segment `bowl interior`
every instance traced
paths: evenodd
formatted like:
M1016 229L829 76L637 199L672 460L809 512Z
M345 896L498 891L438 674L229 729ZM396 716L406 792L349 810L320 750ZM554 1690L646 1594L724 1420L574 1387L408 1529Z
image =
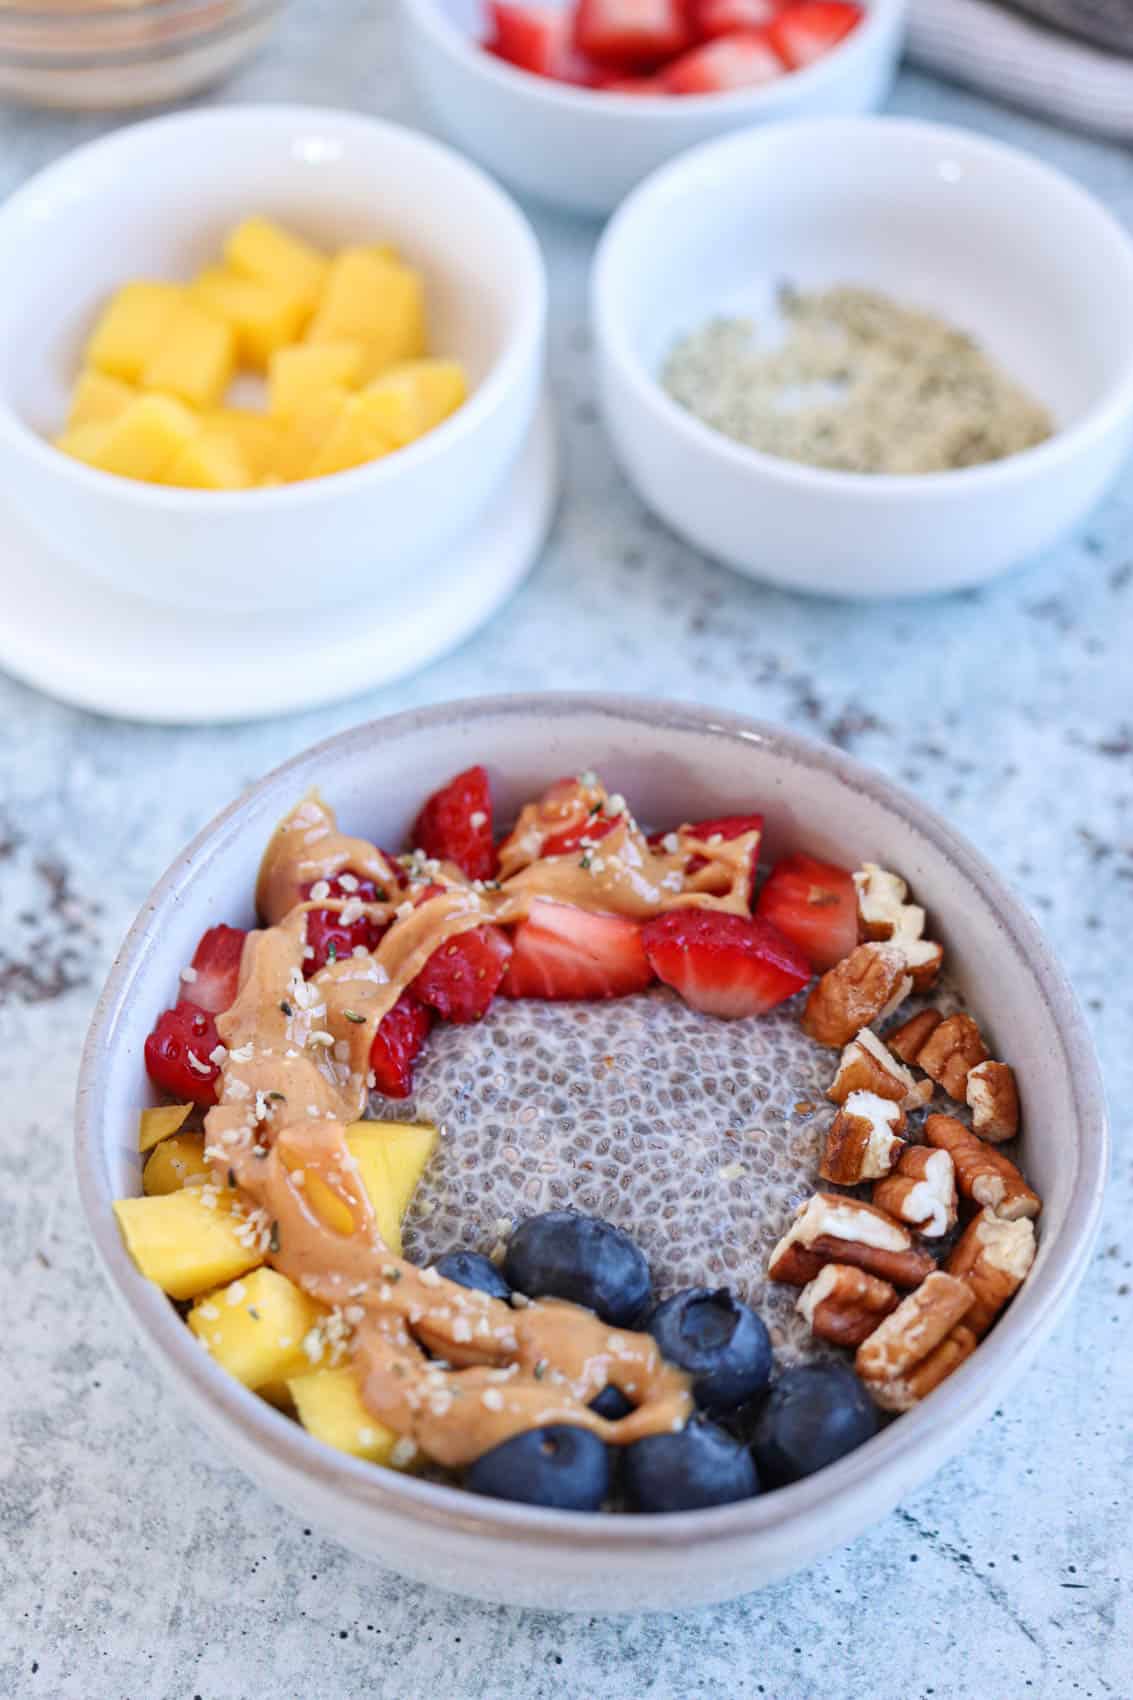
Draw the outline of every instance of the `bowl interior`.
M808 290L850 283L882 290L903 304L923 306L976 337L1005 369L1047 405L1060 427L1077 422L1128 377L1133 361L1133 274L1128 243L1103 210L1069 183L1023 156L959 132L886 120L782 125L703 148L644 186L611 229L602 273L603 295L613 335L650 376L657 376L674 341L714 316L749 316L773 338L777 287L786 282Z

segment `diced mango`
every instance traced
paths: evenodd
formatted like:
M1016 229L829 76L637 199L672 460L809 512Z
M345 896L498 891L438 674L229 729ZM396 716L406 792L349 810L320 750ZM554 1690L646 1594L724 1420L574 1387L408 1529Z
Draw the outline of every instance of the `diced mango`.
M152 1152L143 1170L143 1190L146 1196L162 1196L179 1190L185 1186L207 1182L211 1177L211 1169L204 1157L204 1138L202 1134L184 1133L174 1135L162 1141Z
M180 401L164 395L145 395L130 404L117 419L105 426L83 427L84 431L103 431L102 440L90 455L89 463L105 471L142 480L158 480L180 450L198 432L198 420Z
M104 452L111 426L106 423L90 423L70 429L55 439L55 446L61 451L86 464L94 466L99 464L99 458Z
M344 388L336 387L319 394L311 396L299 406L285 425L272 471L284 483L310 477L313 462L345 412L350 395Z
M282 348L272 355L269 367L269 412L279 418L291 417L308 398L338 387L349 388L358 381L363 365L364 346L358 342L341 341Z
M312 1364L301 1343L327 1312L285 1276L268 1267L261 1267L245 1278L241 1278L197 1300L187 1317L189 1329L206 1345L214 1361L249 1388L258 1389L269 1383L285 1383L291 1377L309 1371Z
M256 369L265 369L273 352L295 341L302 327L307 311L300 299L282 289L219 266L202 272L192 285L192 293L202 307L228 324L236 337L239 356Z
M190 1299L239 1277L263 1262L262 1254L240 1237L241 1218L234 1213L234 1200L223 1193L208 1207L200 1187L190 1187L161 1196L122 1199L113 1206L127 1248L141 1273L174 1299Z
M279 289L300 302L305 314L313 312L323 288L328 268L328 260L315 248L265 218L252 218L245 221L232 232L225 246L224 259L230 268L253 279Z
M375 408L371 399L364 396L348 396L347 401L311 461L307 475L314 478L345 471L378 459L391 452L396 446L385 431L379 408Z
M379 1232L390 1250L400 1256L402 1246L401 1221L437 1141L437 1128L431 1124L411 1124L366 1121L352 1124L347 1128L346 1143L358 1165L362 1180L374 1211Z
M69 431L91 424L109 423L119 416L138 394L134 387L104 373L91 369L81 373L73 391L67 425Z
M292 1378L287 1384L301 1423L314 1437L339 1450L375 1463L391 1465L398 1436L375 1419L363 1402L354 1370L346 1366L339 1368L323 1368Z
M138 382L144 368L164 340L168 326L185 298L182 286L164 282L137 281L125 285L113 295L99 318L86 349L86 363L104 373L130 383Z
M251 486L253 479L239 445L231 435L204 430L183 447L163 475L162 482L170 485L191 488L219 490L243 489Z
M138 380L143 388L171 395L196 408L212 407L219 401L233 376L236 360L236 337L230 325L192 300L186 298L178 306L165 328L160 342L144 365Z
M377 378L366 390L382 424L398 447L408 444L435 427L462 405L467 396L467 385L463 368L453 360L427 359L399 363Z
M251 478L258 481L273 467L280 450L281 436L277 422L249 409L237 408L218 408L204 415L204 425L210 435L221 434L231 439L238 447Z
M374 377L393 364L425 355L425 311L423 281L420 274L367 248L344 249L331 263L326 285L306 337L309 342L356 340L366 345L363 378Z
M143 1154L151 1150L154 1146L178 1132L195 1106L189 1104L156 1106L143 1110L139 1115L138 1150Z

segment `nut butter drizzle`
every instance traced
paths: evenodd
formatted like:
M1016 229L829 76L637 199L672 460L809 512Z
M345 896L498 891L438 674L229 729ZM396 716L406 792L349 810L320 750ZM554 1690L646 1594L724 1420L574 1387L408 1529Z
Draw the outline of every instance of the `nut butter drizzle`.
M366 1111L370 1047L379 1023L434 952L450 938L485 923L515 924L541 899L642 919L691 903L747 914L749 865L756 833L706 843L685 830L651 848L621 803L587 775L526 806L500 854L500 880L470 883L456 867L415 856L397 870L373 844L339 833L333 813L316 793L304 798L277 828L263 859L255 896L265 927L247 935L236 1002L216 1022L224 1045L216 1106L206 1115L207 1153L219 1184L236 1185L241 1206L262 1230L268 1262L344 1319L365 1405L374 1416L441 1465L459 1467L519 1432L556 1422L574 1423L618 1444L684 1426L692 1408L687 1375L663 1361L650 1335L612 1328L581 1307L548 1299L513 1305L452 1283L393 1254L383 1241L346 1140L347 1126ZM337 911L347 923L364 915L388 926L375 950L332 961L305 980L306 913L314 908ZM583 850L545 857L543 842L598 818L615 823ZM319 893L319 884L345 872L374 881L379 902ZM635 1408L613 1423L589 1410L590 1400L612 1383ZM683 870L693 855L702 863L692 875Z

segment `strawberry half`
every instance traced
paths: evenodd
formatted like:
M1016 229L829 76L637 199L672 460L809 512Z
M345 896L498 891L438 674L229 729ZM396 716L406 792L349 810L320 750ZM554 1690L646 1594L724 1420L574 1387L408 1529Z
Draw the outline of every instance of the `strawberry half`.
M765 921L701 907L682 907L652 919L643 928L642 941L648 961L659 978L676 989L687 1003L705 1013L729 1019L762 1014L803 987L811 977L810 965L799 948Z
M177 1099L191 1101L203 1106L212 1106L217 1102L216 1085L220 1072L219 1066L211 1060L211 1054L220 1042L212 1011L182 999L176 1007L161 1013L144 1044L144 1060L147 1073L157 1087Z
M374 1089L389 1098L400 1099L408 1097L412 1093L414 1064L423 1047L433 1022L433 1012L419 1001L412 990L406 990L384 1017L376 1031L371 1047L369 1062L374 1076Z
M190 1004L214 1014L219 1014L230 1008L236 1000L243 947L247 935L245 931L222 924L207 930L200 939L191 962L191 974L184 982L186 990L178 1001Z
M857 26L863 16L861 8L850 0L792 0L768 26L766 33L768 42L790 70L804 68L827 54Z
M624 996L642 990L651 982L653 976L642 945L642 928L639 922L620 916L590 912L548 900L534 900L528 919L521 923L514 934L514 950L499 990L504 997L552 1000L599 1000Z
M412 843L429 857L454 863L472 880L494 878L497 868L497 854L493 838L492 805L488 775L483 766L476 765L459 774L427 800L413 828Z
M858 900L850 872L800 853L785 857L773 868L759 896L755 912L803 950L814 968L822 973L845 958L858 944Z
M340 911L312 910L306 913L306 945L314 953L304 959L304 977L309 978L331 961L349 957L359 945L368 951L375 950L386 930L386 923L364 915L344 924ZM344 887L341 874L328 881L328 897L344 902L354 898L367 902L384 902L388 895L386 888L378 886L373 880L344 871L347 883ZM301 887L303 900L310 900L312 885Z
M489 1006L502 980L513 950L511 939L501 928L484 925L451 938L434 953L412 983L412 993L446 1020L458 1024L467 1024L480 1020Z

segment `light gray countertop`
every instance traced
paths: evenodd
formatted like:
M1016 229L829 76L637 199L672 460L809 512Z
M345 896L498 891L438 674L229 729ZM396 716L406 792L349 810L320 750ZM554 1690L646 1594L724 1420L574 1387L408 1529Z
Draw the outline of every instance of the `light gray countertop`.
M594 233L586 224L539 212L552 289L552 373L565 450L564 504L546 554L512 605L462 651L407 682L332 709L264 724L184 731L100 721L0 677L0 1262L5 1270L6 1372L0 1381L0 1695L59 1700L336 1700L340 1697L657 1700L766 1695L772 1700L1032 1700L1133 1695L1132 1459L1128 1415L1133 1397L1133 1180L1124 1134L1133 1088L1130 981L1133 899L1133 484L1129 479L1074 539L1028 569L983 591L936 601L861 608L770 592L705 562L650 520L611 463L593 406L583 289ZM737 1604L678 1617L572 1620L467 1603L382 1574L300 1527L206 1449L143 1363L93 1263L75 1201L68 1162L76 1058L94 997L116 946L148 888L186 839L243 785L305 745L352 722L406 706L500 687L607 687L612 684L756 713L851 749L945 812L1016 884L1062 953L1095 1028L1113 1107L1118 1154L1100 1247L1076 1306L1038 1362L967 1451L872 1533L805 1573ZM299 99L409 116L392 31L369 0L299 1L273 49L225 90L225 99ZM960 122L1031 147L1099 194L1133 226L1133 158L907 74L896 93L898 111ZM0 191L103 126L90 119L8 113L0 115Z

